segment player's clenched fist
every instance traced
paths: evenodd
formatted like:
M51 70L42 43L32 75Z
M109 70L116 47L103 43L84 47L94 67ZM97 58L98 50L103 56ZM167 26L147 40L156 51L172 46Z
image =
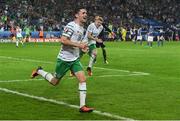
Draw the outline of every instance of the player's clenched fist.
M86 52L84 53L88 52L89 48L87 43L82 42L82 44L81 42L79 48L84 52Z

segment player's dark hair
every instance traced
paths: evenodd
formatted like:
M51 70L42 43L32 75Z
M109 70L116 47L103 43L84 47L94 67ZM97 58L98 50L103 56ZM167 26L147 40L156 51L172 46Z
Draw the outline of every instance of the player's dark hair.
M81 9L85 9L87 8L80 6L82 7L75 7L73 14L75 18L76 13L77 15Z

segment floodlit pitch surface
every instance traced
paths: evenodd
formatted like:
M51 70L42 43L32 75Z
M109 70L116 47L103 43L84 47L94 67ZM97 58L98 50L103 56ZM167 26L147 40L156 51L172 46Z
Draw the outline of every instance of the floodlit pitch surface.
M98 57L93 69L93 77L87 77L87 105L96 108L93 113L78 113L79 103L78 82L74 77L70 77L68 72L58 86L52 86L46 81L39 77L35 79L30 79L31 70L40 65L46 70L50 72L54 72L56 62L56 58L59 51L60 45L59 43L26 43L24 47L15 48L15 44L10 44L1 43L0 46L0 119L5 120L18 119L27 120L31 119L54 120L72 119L93 120L97 119L101 120L118 119L136 120L143 119L157 119L176 120L180 119L180 46L179 42L166 42L164 47L157 47L155 42L153 48L149 48L145 46L135 45L130 42L107 42L106 46L109 64L104 64L102 56L101 49L98 49ZM86 55L81 59L85 71L88 64L88 56Z

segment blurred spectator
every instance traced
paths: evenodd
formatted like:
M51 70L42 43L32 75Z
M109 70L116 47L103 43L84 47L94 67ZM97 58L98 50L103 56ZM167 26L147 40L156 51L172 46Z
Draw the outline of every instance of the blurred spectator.
M45 31L61 30L62 24L65 24L74 18L69 16L71 16L75 7L80 6L84 6L87 8L89 16L89 22L91 22L95 15L102 15L106 23L112 22L113 25L124 24L121 26L128 26L132 24L132 20L136 17L146 18L150 19L154 19L171 25L175 25L179 24L180 20L180 12L178 12L180 5L179 0L1 0L0 7L0 22L6 26L1 26L2 30L4 28L10 30L9 26L14 25L19 25L22 29L27 25L32 25L36 29L43 25Z

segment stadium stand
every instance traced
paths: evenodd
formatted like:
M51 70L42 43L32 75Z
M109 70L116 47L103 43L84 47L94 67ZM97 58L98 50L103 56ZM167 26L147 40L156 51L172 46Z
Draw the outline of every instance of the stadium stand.
M81 0L0 0L0 31L9 31L12 25L18 25L22 28L29 26L32 31L38 31L41 25L42 27L43 25L44 31L60 31L66 23L73 19L71 15L73 11L76 6L84 6L87 8L89 16L89 21L90 23L95 15L102 15L107 25L112 23L113 27L113 31L118 31L118 28L123 27L127 29L128 31L132 28L137 24L137 27L141 27L146 28L145 26L150 26L150 23L155 23L156 26L162 26L166 28L169 28L179 34L180 22L180 12L178 12L180 5L180 0L127 0L129 1L123 0L85 0L87 1Z

